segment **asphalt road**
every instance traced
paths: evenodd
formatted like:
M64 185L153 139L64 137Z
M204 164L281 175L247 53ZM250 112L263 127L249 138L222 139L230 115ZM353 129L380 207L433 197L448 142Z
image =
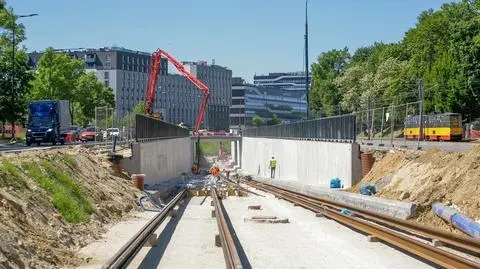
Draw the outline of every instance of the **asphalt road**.
M393 144L390 140L364 140L360 139L357 141L361 146L363 148L380 149L385 149L404 148L416 150L418 146L418 141L393 140ZM480 143L474 142L442 142L424 141L420 141L420 150L426 150L436 148L447 151L467 151L476 145L480 145ZM382 147L381 144L385 144Z
M105 142L92 142L82 143L84 142L67 143L64 145L60 145L60 144L53 146L50 144L45 144L38 146L35 145L27 147L23 142L18 143L10 145L8 142L4 142L6 143L0 143L0 152L15 152L26 151L42 149L46 149L59 148L72 146L77 145L89 146L100 145L105 145Z

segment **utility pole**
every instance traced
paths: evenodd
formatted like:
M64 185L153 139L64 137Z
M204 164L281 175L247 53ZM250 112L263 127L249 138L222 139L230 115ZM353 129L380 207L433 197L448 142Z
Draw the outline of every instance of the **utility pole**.
M423 139L423 79L419 79L418 84L418 89L419 109L419 131L417 145L417 149L421 149L420 144L420 140Z
M11 89L11 102L13 106L13 104L15 99L14 99L17 94L15 85L15 57L16 43L15 39L16 23L16 19L38 16L38 14L31 14L27 15L14 15L14 19L12 27L12 58ZM15 122L11 122L12 126L12 138L14 138L16 134L15 133ZM15 119L11 119L12 121Z
M306 103L307 111L307 121L309 118L309 91L309 73L308 54L308 0L306 0L305 3L305 85L306 99L307 105Z
M367 127L368 139L369 141L371 137L370 120L370 96L368 96L368 100L367 117Z

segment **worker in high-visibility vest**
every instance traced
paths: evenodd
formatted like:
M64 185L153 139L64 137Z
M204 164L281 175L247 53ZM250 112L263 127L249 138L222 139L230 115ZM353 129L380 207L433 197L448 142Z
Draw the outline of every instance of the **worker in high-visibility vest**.
M276 161L274 157L272 155L272 159L270 161L269 167L271 171L271 178L273 179L275 177Z
M214 160L214 164L212 166L210 170L210 174L211 174L219 180L220 178L219 174L220 170L217 163Z

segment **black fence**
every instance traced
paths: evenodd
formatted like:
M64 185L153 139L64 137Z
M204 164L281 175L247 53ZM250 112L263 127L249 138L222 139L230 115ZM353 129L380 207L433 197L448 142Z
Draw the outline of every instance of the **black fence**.
M135 137L137 141L153 139L167 138L180 137L189 137L189 130L167 122L140 114L136 114L135 133Z
M301 139L307 139L327 141L352 142L356 140L355 125L356 122L354 114L347 114L349 115L344 115L318 119L287 124L283 124L246 129L243 133L244 136L249 137L282 138Z

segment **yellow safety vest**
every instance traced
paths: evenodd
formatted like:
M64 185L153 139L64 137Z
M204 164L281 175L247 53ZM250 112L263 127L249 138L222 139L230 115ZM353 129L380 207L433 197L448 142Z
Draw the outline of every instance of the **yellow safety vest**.
M276 160L270 160L270 168L276 168Z

